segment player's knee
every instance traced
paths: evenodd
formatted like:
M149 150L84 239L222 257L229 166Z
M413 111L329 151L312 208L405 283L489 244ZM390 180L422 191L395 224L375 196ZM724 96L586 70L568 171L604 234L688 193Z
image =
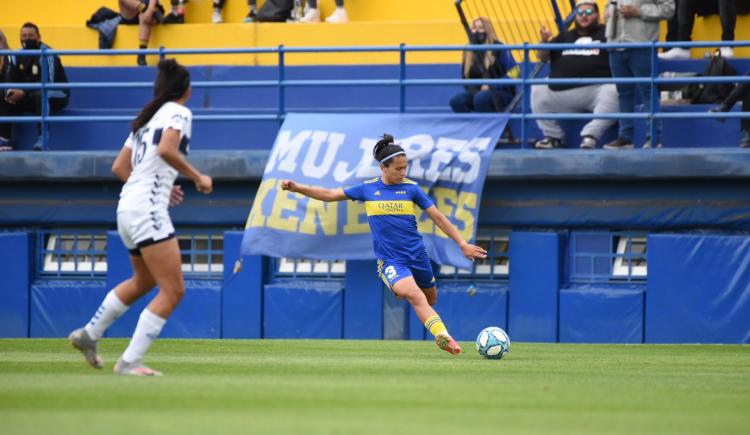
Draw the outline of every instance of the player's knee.
M404 298L412 305L419 305L423 304L427 301L425 295L418 289L408 289L403 291L401 295Z
M184 284L180 283L165 285L160 286L160 291L175 305L179 303L184 296L185 292Z

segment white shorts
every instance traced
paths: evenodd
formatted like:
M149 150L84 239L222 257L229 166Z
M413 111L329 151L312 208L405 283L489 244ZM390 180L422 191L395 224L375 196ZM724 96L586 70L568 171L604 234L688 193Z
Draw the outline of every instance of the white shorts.
M131 255L140 256L140 248L173 238L175 235L175 231L169 215L166 211L161 212L153 210L145 213L141 212L118 212L117 216L118 232L124 245L129 251Z

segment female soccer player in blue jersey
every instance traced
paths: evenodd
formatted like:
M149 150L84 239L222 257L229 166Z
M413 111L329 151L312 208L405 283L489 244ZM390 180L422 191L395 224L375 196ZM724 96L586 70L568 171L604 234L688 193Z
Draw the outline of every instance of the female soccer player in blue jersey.
M417 226L414 204L424 210L437 226L459 245L464 255L470 259L487 257L484 248L467 243L456 228L437 208L432 201L415 182L405 178L408 162L404 149L393 143L393 137L386 134L374 147L373 156L380 164L382 176L345 189L329 189L302 185L290 180L282 181L281 188L323 201L339 201L349 199L364 202L373 238L375 253L378 259L378 274L390 289L398 296L406 299L413 307L417 316L434 336L438 347L456 356L461 352L461 348L450 335L439 316L431 306L435 304L437 297L435 281L430 261Z

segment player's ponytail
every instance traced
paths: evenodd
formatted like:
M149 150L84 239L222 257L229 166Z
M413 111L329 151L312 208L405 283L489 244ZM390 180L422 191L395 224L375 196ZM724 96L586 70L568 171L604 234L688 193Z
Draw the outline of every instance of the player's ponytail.
M142 110L132 123L131 127L133 133L137 132L140 128L146 125L164 103L180 99L185 93L190 85L190 75L188 70L173 59L164 59L158 63L158 74L154 84L154 97Z
M377 142L373 150L373 156L375 160L387 167L390 163L391 159L399 155L406 155L402 147L395 144L393 136L389 134L384 134L382 139Z

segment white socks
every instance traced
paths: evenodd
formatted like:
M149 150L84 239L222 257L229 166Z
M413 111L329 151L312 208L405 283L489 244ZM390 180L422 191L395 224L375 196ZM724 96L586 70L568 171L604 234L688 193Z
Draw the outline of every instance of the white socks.
M166 320L153 313L146 308L142 311L134 333L129 345L122 356L122 360L128 363L133 363L141 360L155 338L157 338L166 322Z
M88 324L84 328L92 340L99 340L108 327L122 315L130 307L122 303L112 289L106 296L98 309Z

